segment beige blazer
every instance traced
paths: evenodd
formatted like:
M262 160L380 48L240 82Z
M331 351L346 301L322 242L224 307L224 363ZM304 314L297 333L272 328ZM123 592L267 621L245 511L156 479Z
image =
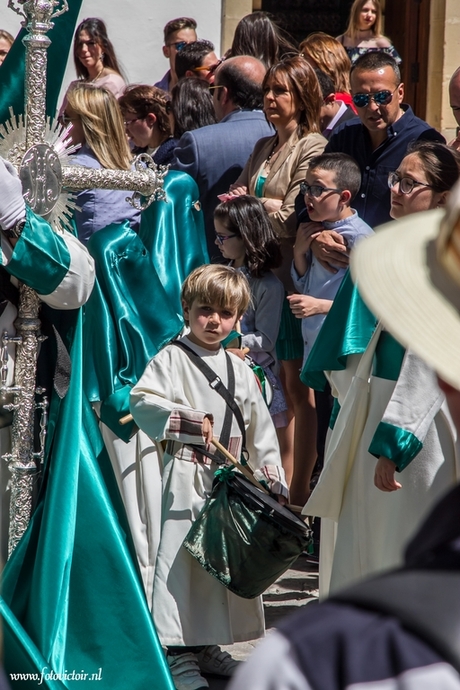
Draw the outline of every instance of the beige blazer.
M262 203L266 198L278 199L283 202L281 208L277 211L269 214L275 232L282 239L290 239L292 244L295 237L297 224L294 204L300 188L300 184L305 178L307 168L311 158L322 153L327 143L326 139L318 133L312 133L300 139L295 131L274 161L264 185ZM261 168L263 164L272 151L276 135L261 139L257 142L247 163L236 183L246 186L249 194L254 196L256 182Z

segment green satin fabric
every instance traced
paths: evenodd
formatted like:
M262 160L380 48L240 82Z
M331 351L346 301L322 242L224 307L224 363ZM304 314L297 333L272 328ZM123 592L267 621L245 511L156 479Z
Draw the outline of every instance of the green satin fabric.
M55 233L44 219L34 213L30 208L26 207L26 223L19 239L15 246L11 259L6 267L7 271L18 279L22 281L42 295L51 294L63 280L69 269L71 260L69 251L63 238Z
M2 656L7 660L7 668L17 670L9 672L22 674L15 679L9 678L11 687L30 688L36 688L40 682L42 669L47 668L47 661L41 654L3 599L0 597L0 613L4 638L4 647ZM64 690L65 685L58 680L50 680L41 682L42 687L54 690ZM31 680L31 676L26 674L32 674L36 680Z
M180 290L185 277L195 268L208 262L202 213L193 206L198 197L198 188L192 178L186 174L170 171L165 180L166 201L156 201L143 213L139 236L127 224L110 226L94 234L87 246L96 262L97 281L91 297L85 308L85 389L90 401L101 401L101 419L121 438L127 442L134 429L134 422L122 427L117 421L129 412L129 395L132 385L138 381L150 359L183 329L183 323Z
M85 307L84 352L84 387L89 400L106 402L105 407L104 422L116 433L127 441L132 430L133 424L121 427L117 420L129 412L129 392L132 385L138 381L147 363L162 347L179 333L183 326L183 320L176 312L156 272L151 256L137 235L126 222L122 225L112 225L97 232L91 237L88 248L95 260L97 280L90 298ZM120 394L124 402L120 407Z
M46 113L51 116L55 115L57 108L57 103L67 63L67 57L72 46L74 32L82 0L68 0L69 10L53 20L54 28L50 33L51 44L47 51L48 56L47 77ZM11 49L0 67L0 124L5 122L10 118L9 107L13 107L15 115L24 114L24 108L25 48L22 41L26 33L24 28L19 33Z
M391 334L386 331L382 331L379 337L375 352L372 375L381 378L393 381L397 381L401 368L405 353L405 349Z
M380 422L369 447L369 453L378 458L382 455L393 461L396 465L398 470L401 471L416 457L423 447L422 443L415 435L408 431L385 422Z
M68 328L60 334L69 345L69 334L75 333L71 349L72 371L69 392L61 402L55 394L51 400L49 434L47 442L47 461L37 506L25 534L4 569L2 610L5 618L5 666L7 674L21 672L35 666L36 672L41 673L44 658L48 667L57 673L85 671L90 675L102 669L97 685L100 690L143 690L152 686L159 690L174 690L165 658L158 640L146 602L123 507L112 470L95 418L82 390L81 319L78 311L64 313L55 311L57 321L62 317ZM57 688L62 686L43 682L43 687ZM63 682L64 687L74 687L73 681Z
M182 308L180 297L182 283L192 270L205 263L210 263L207 251L203 216L199 202L199 190L194 180L188 174L170 170L165 179L166 201L154 202L142 213L139 236L149 254L152 264L168 296L169 302L178 314L182 316Z
M346 369L347 355L363 353L366 349L377 323L376 317L372 314L363 301L348 272L344 278L331 308L326 318L309 356L302 370L300 377L303 383L317 390L325 390L326 381L323 371L336 371Z

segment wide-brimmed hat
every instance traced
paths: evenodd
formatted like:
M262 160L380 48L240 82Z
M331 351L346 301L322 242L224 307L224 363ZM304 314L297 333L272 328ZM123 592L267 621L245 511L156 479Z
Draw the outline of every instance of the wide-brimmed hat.
M383 324L404 346L409 348L428 363L446 382L460 390L460 185L456 185L452 191L446 210L435 210L414 214L380 227L375 236L364 241L353 251L351 259L351 271L360 293L370 308Z

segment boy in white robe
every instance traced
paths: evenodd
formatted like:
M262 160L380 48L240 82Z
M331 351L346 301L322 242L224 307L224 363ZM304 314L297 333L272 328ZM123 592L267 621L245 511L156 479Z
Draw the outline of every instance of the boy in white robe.
M131 395L131 410L136 422L156 443L163 462L163 498L161 532L153 590L153 618L162 644L168 648L168 659L177 689L200 690L209 686L200 671L230 676L237 663L217 646L261 637L265 629L261 597L251 600L239 598L203 569L182 546L182 542L203 506L211 490L216 464L185 444L200 445L215 453L211 438L220 436L227 405L181 347L170 344L151 360ZM265 480L284 503L288 495L275 430L252 370L237 355L227 355L221 345L249 304L250 293L246 278L233 268L217 265L206 265L195 270L185 281L182 290L184 315L190 326L190 333L179 340L190 348L228 385L227 357L231 357L236 383L234 397L244 419L249 463L257 478ZM241 452L241 431L233 414L228 449L238 458Z

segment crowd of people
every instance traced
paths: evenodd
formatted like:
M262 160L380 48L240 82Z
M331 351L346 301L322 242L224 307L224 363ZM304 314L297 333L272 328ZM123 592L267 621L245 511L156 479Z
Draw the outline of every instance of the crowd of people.
M58 116L76 150L70 162L95 169L132 170L138 153L167 168L164 197L143 210L128 203L129 190L86 189L77 194L74 221L77 238L58 238L47 259L37 254L42 272L53 271L53 279L27 277L19 265L20 248L40 221L25 206L10 169L2 164L0 178L10 197L0 201L0 223L8 273L36 289L50 308L75 310L83 304L81 396L89 401L109 463L102 474L112 471L122 499L134 558L153 625L152 648L165 690L205 690L207 673L231 677L239 664L219 647L264 635L262 597L246 600L229 591L181 546L207 502L221 456L217 442L244 462L276 499L314 520L315 558L319 556L320 598L403 563L405 546L439 498L459 480L455 427L433 362L425 359L411 339L392 334L392 318L380 312L374 299L360 292L361 273L351 278L348 265L364 246L373 246L376 227L397 222L401 234L412 227L412 214L443 213L460 175L459 139L449 143L405 103L399 56L382 29L380 0L354 0L346 33L336 38L317 31L296 46L265 12L253 12L238 23L231 48L219 59L212 41L199 38L196 20L183 16L165 25L163 53L170 68L158 84L127 84L102 19L85 19L76 29L73 52L77 79L68 86ZM309 659L304 659L289 625L265 648L285 664L285 671L254 680L254 670L237 672L232 688L309 690ZM27 614L15 602L19 555L13 554L5 569L5 601L27 630ZM35 516L50 509L58 453L55 446L44 468L49 486L38 493ZM450 82L451 106L460 123L460 67ZM75 327L63 335L75 358ZM2 549L5 554L7 522L2 523ZM64 413L51 424L66 429ZM39 534L42 517L34 517L32 527ZM14 310L9 314L8 332L13 331ZM400 255L399 272L405 273L405 256ZM340 687L311 681L311 687ZM36 635L32 640L46 658Z

